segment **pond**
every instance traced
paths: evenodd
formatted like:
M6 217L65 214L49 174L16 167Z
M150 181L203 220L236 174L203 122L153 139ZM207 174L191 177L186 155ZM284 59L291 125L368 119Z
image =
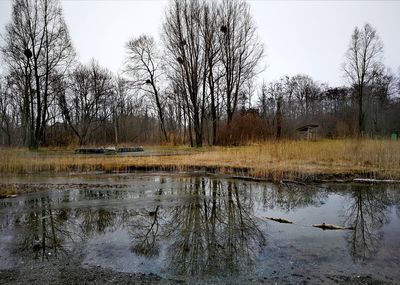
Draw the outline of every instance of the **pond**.
M126 174L59 177L34 177L14 179L5 179L4 183L36 191L14 197L0 200L0 277L17 282L22 275L32 275L31 280L41 281L39 271L51 275L55 267L59 272L52 282L58 282L64 266L76 265L76 270L96 270L114 276L154 276L149 280L155 282L220 283L273 282L284 283L339 283L361 280L373 282L381 281L394 284L400 281L400 190L398 186L349 184L299 185L291 184L279 185L263 182L252 182L199 174L155 174L138 173ZM323 223L338 225L349 228L341 230L322 230L311 225ZM267 218L282 218L294 224L280 223Z

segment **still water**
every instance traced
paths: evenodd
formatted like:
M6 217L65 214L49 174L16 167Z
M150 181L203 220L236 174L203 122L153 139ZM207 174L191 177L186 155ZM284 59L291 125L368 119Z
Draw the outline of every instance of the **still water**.
M79 255L80 265L85 268L99 267L119 272L154 274L167 279L187 281L240 280L271 278L293 282L303 281L334 280L335 276L366 277L395 284L400 281L400 186L386 186L346 184L335 184L300 186L296 185L277 185L261 182L252 182L200 175L131 174L127 175L101 175L78 177L29 178L5 181L42 189L16 197L0 200L0 271L23 266L29 261L43 263ZM311 225L325 223L354 228L352 230L322 230ZM266 219L266 217L285 218L294 224L283 224Z

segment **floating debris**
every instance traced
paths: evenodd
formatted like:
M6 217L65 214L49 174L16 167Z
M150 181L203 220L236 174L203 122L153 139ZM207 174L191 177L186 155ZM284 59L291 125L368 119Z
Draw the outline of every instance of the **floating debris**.
M17 197L17 195L15 194L10 194L12 195L5 194L7 195L0 194L0 199L13 198Z
M322 223L323 224L313 224L312 227L320 228L324 230L354 230L354 228L352 227L343 227L338 225Z
M382 183L387 183L389 184L400 183L400 180L392 180L386 179L382 180L376 179L369 179L357 178L352 181L359 183L375 183L373 184Z
M266 219L281 223L292 224L294 223L286 219L281 218L265 217Z
M222 25L220 28L220 31L225 34L228 32L228 27L226 25Z
M304 182L292 180L284 179L280 181L280 184L283 185L293 185L306 186L306 184Z
M35 240L33 243L32 249L35 251L39 251L42 247L42 242L39 240Z

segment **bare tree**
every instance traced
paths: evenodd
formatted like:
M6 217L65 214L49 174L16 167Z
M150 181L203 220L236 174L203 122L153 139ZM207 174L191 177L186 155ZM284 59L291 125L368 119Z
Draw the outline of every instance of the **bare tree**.
M92 133L101 126L112 114L112 103L115 91L112 75L107 69L103 68L93 60L89 66L85 66L81 65L76 68L71 75L70 82L64 93L59 96L59 105L65 119L79 140L79 145L86 144Z
M12 82L7 78L0 78L0 134L3 139L3 144L8 144L6 145L11 146L12 142L12 137L14 129L17 125L19 112L17 103L14 96L12 96ZM5 137L7 137L7 141L5 143Z
M283 80L279 80L281 81L271 82L266 91L270 99L274 102L275 102L275 115L274 119L276 126L276 139L280 139L282 135L282 120L283 114L282 109L283 101L284 89L284 85Z
M215 31L218 31L218 22L214 20L218 18L218 5L213 1L209 2L203 1L203 12L201 20L202 21L201 32L204 43L203 44L205 65L203 79L203 92L206 92L206 83L208 88L210 109L212 125L212 139L211 143L213 146L216 142L217 134L217 126L219 118L218 115L219 102L218 93L218 83L221 77L221 74L219 66L220 52L220 48L218 45L218 38Z
M396 86L397 96L400 96L400 66L398 69L398 76L396 78Z
M160 93L163 71L162 71L160 55L156 43L152 37L144 35L131 40L126 44L127 56L125 67L126 71L133 77L132 87L145 91L145 93L150 94L150 99L154 102L157 112L163 137L166 142L168 139L164 116L164 104L163 99Z
M358 127L359 135L362 135L365 130L365 126L364 122L365 118L363 108L363 99L366 86L371 83L376 73L381 67L381 58L383 51L383 45L375 29L370 24L365 24L361 30L357 26L353 32L349 48L346 54L346 60L344 64L344 69L345 73L352 84L358 97Z
M257 68L264 51L263 46L258 37L256 32L256 28L250 12L250 8L248 3L242 0L223 0L219 10L219 20L220 24L219 41L221 48L221 60L224 67L224 77L226 110L228 125L231 122L238 105L238 98L244 84L254 77L259 71Z
M202 124L203 120L205 104L204 105L205 96L203 79L204 75L205 61L203 43L201 36L201 19L203 11L203 7L199 0L182 0L184 1L173 0L168 8L163 28L164 40L166 51L166 55L170 73L172 73L182 92L184 102L186 107L189 123L189 133L191 133L191 125L193 125L195 136L195 142L196 146L202 146L203 140L203 128Z
M290 84L288 81L286 85L291 85L293 98L296 100L296 108L298 108L298 115L302 116L305 120L309 120L314 113L316 108L314 103L318 100L318 97L320 93L320 88L316 82L309 76L300 74L290 77Z
M61 5L58 0L14 0L11 23L7 25L5 36L5 46L1 49L8 67L12 72L25 75L25 94L21 94L21 98L24 102L24 108L25 116L28 121L30 140L28 145L32 148L37 148L43 142L46 124L48 119L48 111L50 103L54 100L55 94L51 86L55 77L55 73L59 76L65 74L66 70L74 59L74 50L70 39L68 30L64 21Z

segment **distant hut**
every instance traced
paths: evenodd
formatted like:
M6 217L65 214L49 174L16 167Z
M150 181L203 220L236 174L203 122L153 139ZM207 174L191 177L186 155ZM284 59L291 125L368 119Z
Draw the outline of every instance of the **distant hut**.
M319 125L315 124L309 124L300 127L296 129L300 134L302 138L309 140L307 141L313 140L311 141L315 141L317 137L317 132Z
M395 130L391 132L391 140L394 140L395 141L399 139L400 137L400 132L399 130Z

